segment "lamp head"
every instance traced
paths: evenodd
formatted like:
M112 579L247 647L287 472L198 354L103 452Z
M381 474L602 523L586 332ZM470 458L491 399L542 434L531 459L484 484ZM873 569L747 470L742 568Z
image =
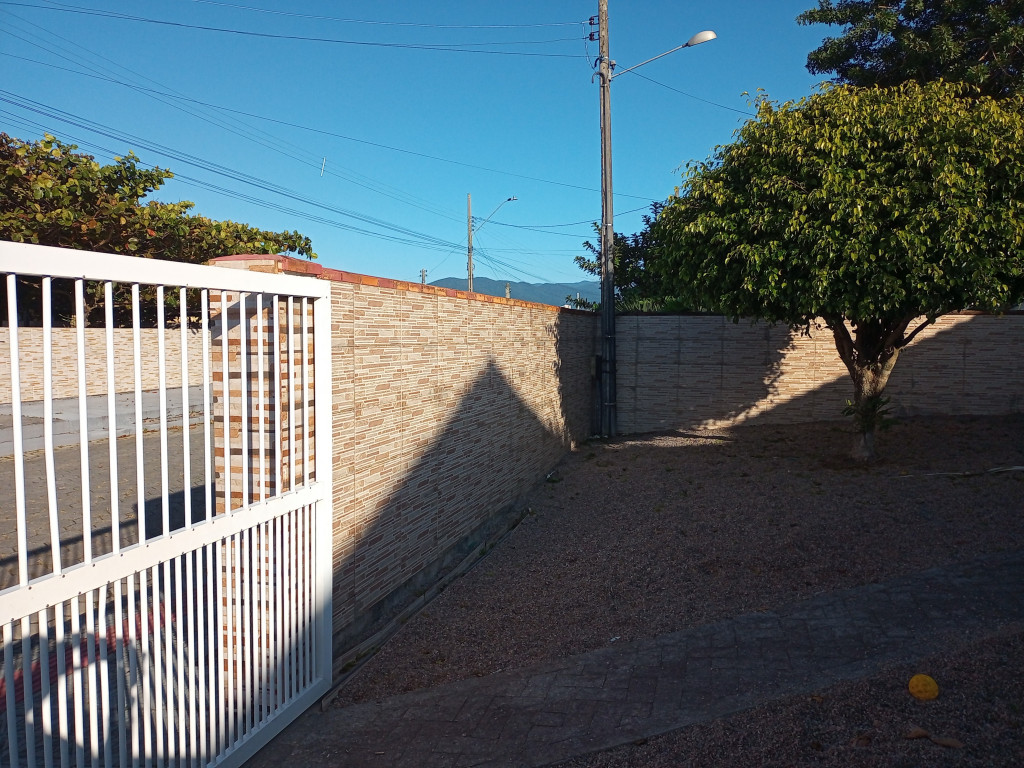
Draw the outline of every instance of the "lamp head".
M692 47L717 38L717 34L711 30L705 30L695 34L687 41L683 47Z

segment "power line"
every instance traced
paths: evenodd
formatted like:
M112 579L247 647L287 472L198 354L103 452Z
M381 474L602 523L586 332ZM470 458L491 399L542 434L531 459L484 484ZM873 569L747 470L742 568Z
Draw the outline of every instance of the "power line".
M121 85L139 91L152 91L176 99L218 110L339 139L430 160L541 183L589 192L599 192L597 188L517 173L389 145L344 134L232 108L173 93L163 92L143 86L129 84L114 78L78 71L0 51L2 55L72 73ZM652 196L616 192L615 197L642 200L650 200Z
M219 118L207 116L166 99L172 99L213 109L218 107L190 99L161 83L121 65L76 43L46 30L48 34L135 76L155 84L164 90L148 88L137 83L127 82L99 73L100 70L112 71L100 64L99 71L90 63L72 59L59 51L66 50L57 45L55 51L14 34L9 29L1 30L24 42L79 66L84 66L93 72L84 72L7 54L2 54L86 77L90 77L113 83L140 93L173 108L311 167L319 164L320 157L296 145L281 139L268 132L250 126L234 117L225 116L241 128L236 128L226 124ZM350 169L345 173L334 171L333 163L329 175L410 206L453 221L459 221L458 217L392 186L369 178ZM38 26L6 11L10 16L34 27ZM256 135L254 131L265 136L265 140ZM305 156L306 161L295 152ZM46 42L47 47L54 44Z
M262 38L372 47L497 55L560 58L583 58L578 54L543 53L539 52L483 50L466 47L474 45L495 45L546 44L554 42L577 41L575 37L549 41L526 41L479 43L439 44L423 44L365 41L259 32L250 30L241 30L156 19L98 9L55 5L38 5L27 3L5 1L0 4L13 6L107 18L180 28Z
M592 218L563 224L537 225L523 225L491 220L490 224L505 227L537 232L544 234L568 236L571 237L592 237L593 233L584 234L552 232L546 232L547 229L553 229L596 223ZM619 212L618 215L626 215L643 210L647 210L650 206L646 205L625 211Z
M430 244L444 248L454 246L451 242L438 237L406 228L359 212L328 205L302 195L294 191L259 178L166 146L129 134L121 134L109 127L17 95L0 88L0 101L116 140L127 143L135 142L140 147L201 169L314 207L381 228L388 232L418 239Z
M334 21L345 23L388 26L440 29L518 29L552 27L574 26L582 22L578 21L526 24L468 25L464 24L456 25L433 24L410 22L394 22L375 20L356 19L299 13L260 8L211 0L192 0L192 2L203 4L251 11L261 13L308 19Z
M174 179L184 184L209 190L221 195L245 202L270 210L295 216L311 222L318 223L338 229L415 247L425 250L443 251L448 244L432 244L383 232L366 229L314 214L306 210L298 210L217 185L211 182L175 172ZM0 114L11 120L33 129L48 132L48 127L38 122L27 120L5 110L0 110ZM72 136L66 136L80 146L109 154L115 154L114 150L99 144Z
M684 96L716 107L749 116L756 117L755 113L721 104L689 93L652 79L643 74L634 70L629 73L634 74L638 77L659 86Z

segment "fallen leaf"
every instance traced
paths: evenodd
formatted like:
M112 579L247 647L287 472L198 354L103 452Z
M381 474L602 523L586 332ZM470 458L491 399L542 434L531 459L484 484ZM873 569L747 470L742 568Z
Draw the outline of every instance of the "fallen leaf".
M851 745L855 747L865 747L870 745L871 741L871 737L867 734L861 734L856 737L852 740Z
M920 700L931 700L937 698L939 694L939 690L938 685L932 677L922 674L916 674L909 681L908 688L911 695Z
M924 729L913 725L908 732L904 735L904 739L915 739L926 738L935 744L949 748L959 749L964 747L964 744L955 738L934 736ZM858 745L856 742L863 737L858 737L854 743Z

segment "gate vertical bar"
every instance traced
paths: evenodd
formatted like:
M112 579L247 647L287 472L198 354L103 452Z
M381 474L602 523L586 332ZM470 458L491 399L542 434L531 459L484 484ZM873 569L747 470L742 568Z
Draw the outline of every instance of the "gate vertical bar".
M144 440L142 378L142 364L140 287L138 283L133 283L131 288L132 304L132 334L134 357L133 369L134 379L134 395L136 466L137 530L138 543L142 544L149 539L148 518L146 511Z
M244 733L243 728L243 712L245 704L243 681L244 672L243 668L244 654L242 645L243 641L242 612L242 588L241 584L244 573L244 559L242 549L243 533L237 533L232 538L231 547L233 560L230 575L233 587L233 610L234 662L235 710L234 741L240 740Z
M46 473L46 486L52 566L52 574L60 575L62 570L60 531L57 502L53 432L53 402L52 339L52 278L44 277L42 281L42 334L44 418L44 449Z
M39 638L39 664L41 684L40 696L41 702L41 724L43 739L44 765L49 768L53 765L53 736L52 713L50 690L49 609L43 609L38 614Z
M245 569L244 602L245 636L244 640L245 656L245 677L247 709L245 715L245 731L250 732L255 728L258 721L253 719L256 713L256 697L254 655L254 645L258 643L258 627L253 625L256 618L254 601L255 547L254 534L251 528L244 531Z
M98 688L99 646L101 642L100 636L97 632L97 627L94 610L94 595L92 589L86 593L85 599L86 619L86 662L87 684L89 697L88 708L89 715L90 757L90 765L97 766L99 759L99 725L101 714L99 710L101 705Z
M332 332L332 296L329 287L324 297L314 301L314 399L315 439L314 464L317 482L327 491L314 506L316 534L314 538L315 622L312 639L319 672L318 677L326 685L330 684L332 673L333 579L333 456L332 451L333 407L333 364L331 344Z
M189 390L190 386L188 343L188 333L187 290L183 286L179 292L180 362L180 373L182 404L182 478L184 493L184 526L190 529L193 525L191 463L190 414Z
M139 662L139 669L142 685L142 707L138 714L138 726L142 732L142 746L147 768L152 764L151 759L154 753L153 732L147 714L152 711L150 662L154 659L150 652L150 637L149 622L150 608L148 580L149 576L149 569L139 572L139 603L140 611L138 618L140 628L142 656ZM136 616L133 612L131 622L136 623ZM153 584L154 590L157 585Z
M289 477L288 490L294 490L296 486L295 475L295 387L294 326L294 298L290 296L287 299L287 362L287 375L288 439Z
M204 476L205 521L211 520L214 514L212 464L212 440L211 431L212 419L210 386L211 374L211 351L209 317L210 312L209 289L203 288L201 292L201 333L202 337L203 373L202 394L203 402L204 458Z
M300 364L302 403L302 452L303 487L311 482L310 461L310 447L309 443L313 432L309 420L309 353L308 344L309 338L308 319L308 299L304 296L301 300L301 360Z
M166 737L161 734L161 742L166 743L165 752L169 765L175 765L174 752L176 745L176 714L179 704L175 692L173 632L176 621L176 607L173 601L173 584L180 581L173 568L174 559L168 559L163 561L163 580L161 586L161 597L159 602L154 608L155 617L159 623L157 634L162 628L164 636L164 675L165 704L160 708L165 709Z
M157 286L157 341L158 349L157 358L158 380L160 455L161 503L162 521L161 533L166 536L170 533L169 500L168 438L167 425L166 342L164 286ZM142 462L142 455L136 458Z
M260 490L258 498L261 502L267 498L268 486L266 454L266 432L267 400L265 390L265 353L264 346L265 342L264 319L264 293L256 294L256 303L258 314L256 329L257 367L258 414L259 466Z
M282 414L281 403L283 382L282 381L281 333L280 301L278 295L274 294L272 302L273 306L272 316L273 320L274 358L273 373L274 385L274 432L272 446L274 453L275 468L274 472L275 482L273 489L276 494L283 492L282 479L284 472L282 445L283 437L281 423Z
M83 676L81 647L82 643L80 611L80 597L73 597L71 602L72 662L73 666L72 681L74 692L71 698L73 704L75 753L76 766L83 766L85 762L84 743L83 735L84 731L84 717L85 703L83 693Z
M78 370L78 396L81 474L80 475L82 508L83 558L85 563L92 562L92 536L88 422L87 415L87 395L85 345L84 279L75 279L75 316Z
M127 680L124 672L126 655L123 628L125 619L122 606L122 582L119 578L113 585L114 607L115 661L117 675L117 728L119 751L119 765L123 766L128 765L128 747L130 738L133 758L138 754L138 738L135 729L128 733L127 728L126 715L134 721L134 705L128 704L137 700L137 696L133 695L129 701L128 694L134 687L136 678L135 649L133 640L135 636L133 576L127 580L128 592L128 636L130 645L128 649Z
M229 380L230 376L228 338L229 332L228 295L227 291L220 291L220 298L221 350L222 361L223 436L223 475L225 487L224 492L224 514L231 511L231 477L230 390Z
M186 557L190 558L191 554L184 554L173 560L174 584L174 619L171 623L176 632L175 666L177 673L175 702L177 714L177 731L179 739L176 756L176 765L183 765L187 749L187 730L186 721L188 700L185 679L186 660L190 657L186 654L185 627L187 619L182 609L183 601L183 589L184 561ZM187 582L190 590L192 582ZM185 432L185 438L189 437Z
M249 480L252 460L249 450L249 438L250 425L248 419L248 400L250 385L247 358L248 333L247 304L248 294L244 292L239 292L239 349L238 356L240 391L240 431L241 453L241 505L246 506L250 503L249 492Z
M26 587L29 581L28 558L28 537L26 513L24 451L22 423L18 305L17 292L17 276L13 273L7 275L8 317L8 333L11 361L11 373L12 436L14 444L15 495L17 525L19 586Z
M14 622L10 621L3 626L3 640L4 678L6 685L6 695L8 746L8 751L11 767L19 765L19 754L17 732L17 712L15 692L14 645ZM25 659L30 657L23 657L22 666L23 670L27 665Z
M198 766L197 749L197 709L199 705L199 698L198 694L200 683L197 679L197 666L200 670L207 660L202 650L202 638L197 636L196 613L196 593L202 581L197 581L195 563L202 553L187 553L186 558L186 583L188 587L186 594L187 604L187 642L192 651L188 675L188 719L187 732L189 737L188 746L192 766Z
M121 550L117 459L115 358L113 298L112 281L104 280L106 354L108 434L108 453L110 486L111 542L112 552L117 553Z
M32 659L32 616L24 616L21 623L22 633L22 657L24 666L23 683L25 718L26 759L29 766L36 764L35 749L36 740L34 694L35 681L30 660Z

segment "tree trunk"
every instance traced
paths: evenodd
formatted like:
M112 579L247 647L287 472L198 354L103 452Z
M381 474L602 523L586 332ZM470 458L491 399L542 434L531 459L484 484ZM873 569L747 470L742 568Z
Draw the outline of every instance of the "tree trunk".
M883 415L878 411L883 405L882 396L891 371L895 364L898 350L894 350L892 355L883 364L854 365L855 373L851 374L854 384L853 414L858 431L852 451L852 457L859 462L871 462L877 460L878 456L875 449L875 432L881 421Z
M847 409L846 413L853 416L858 432L852 451L852 458L862 463L877 460L874 437L876 429L882 422L883 414L879 411L884 405L882 394L899 355L908 321L895 323L895 328L883 323L865 323L854 326L854 337L850 333L843 318L826 318L826 322L833 333L838 353L846 366L854 385L854 397L851 408Z

